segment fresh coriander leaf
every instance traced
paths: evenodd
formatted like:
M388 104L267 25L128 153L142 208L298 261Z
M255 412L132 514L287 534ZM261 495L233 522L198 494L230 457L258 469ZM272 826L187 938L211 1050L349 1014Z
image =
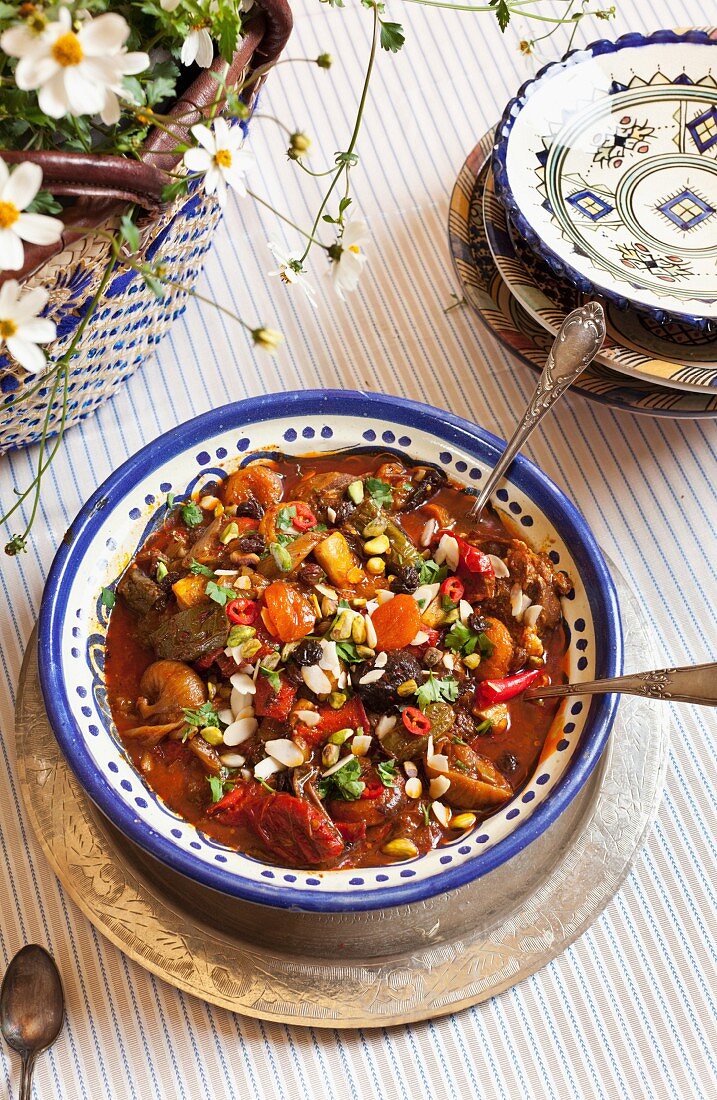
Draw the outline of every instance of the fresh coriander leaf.
M190 501L181 507L181 516L185 524L189 527L194 527L200 524L203 519L203 511L195 501Z
M342 767L330 775L322 778L318 785L318 792L321 798L340 798L346 801L354 801L359 799L366 785L360 780L361 768L359 761L356 757L351 757Z
M191 573L204 576L210 579L215 579L215 573L211 569L192 558L189 567Z
M336 643L337 653L340 659L348 663L361 663L364 659L359 655L355 644L347 641L340 641Z
M185 722L190 728L195 728L199 729L209 726L219 726L219 719L218 714L213 704L209 701L204 703L201 707L195 709L189 708L182 708Z
M101 593L101 601L104 607L110 610L115 606L116 596L113 590L107 587L103 587Z
M219 776L212 775L207 777L211 792L212 802L215 803L219 801L223 796L224 792L224 783Z
M475 735L486 735L490 733L492 729L492 723L490 720L486 719L476 726L475 731Z
M215 602L221 606L225 606L230 600L237 598L237 592L231 587L218 585L215 581L209 580L205 588L205 593Z
M405 36L401 25L394 22L380 21L380 42L381 48L387 51L396 53L400 50L405 41Z
M459 621L456 621L444 637L443 643L445 647L455 652L461 652L463 649L471 640L473 633L466 625Z
M430 558L422 562L419 571L419 578L420 584L432 584L442 582L448 575L448 568L443 565L439 565Z
M393 504L393 492L390 485L381 479L370 477L365 480L365 488L375 503L380 507Z
M276 517L276 526L277 530L285 533L292 531L293 525L293 520L296 515L296 507L293 505L280 508Z
M458 694L458 683L452 676L440 680L431 672L428 679L421 685L416 693L418 705L423 711L428 704L438 702L455 702Z
M281 680L278 672L263 665L260 665L260 672L266 677L275 693L278 693L281 689Z
M396 785L397 772L396 771L396 762L392 760L380 762L377 767L377 771L382 784L386 787L391 788Z

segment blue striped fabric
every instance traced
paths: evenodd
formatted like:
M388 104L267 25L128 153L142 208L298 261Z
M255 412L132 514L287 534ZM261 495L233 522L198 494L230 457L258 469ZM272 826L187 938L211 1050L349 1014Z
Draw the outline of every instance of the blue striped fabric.
M526 1098L704 1098L717 1096L716 898L717 721L711 712L675 707L673 745L665 795L656 826L624 887L590 931L555 963L490 1003L435 1022L378 1031L316 1031L263 1023L214 1009L155 980L101 938L62 892L25 822L16 784L12 730L15 687L25 646L35 620L45 576L59 539L84 498L127 456L169 427L222 402L286 388L323 386L380 389L461 411L504 436L531 389L534 377L508 356L465 309L446 311L456 287L447 248L447 205L453 182L466 154L535 65L516 49L525 25L502 37L487 16L449 13L392 1L389 16L407 24L407 45L398 57L380 56L355 171L356 210L370 223L373 240L366 276L348 306L331 296L323 256L312 261L312 280L320 289L318 310L266 275L275 266L265 243L271 235L295 248L298 243L265 208L232 199L200 290L245 316L283 329L288 344L274 359L251 352L241 330L222 314L192 305L151 362L93 420L69 433L47 482L29 554L2 567L0 796L2 800L0 961L5 963L25 941L38 941L53 951L65 978L68 1001L67 1028L37 1069L37 1096L67 1098L223 1097L288 1100ZM712 424L640 419L571 396L530 446L531 456L577 501L601 542L640 594L662 659L682 663L715 658L716 467ZM319 169L347 142L368 49L369 17L356 3L341 11L300 0L289 57L331 52L336 62L330 73L305 64L285 65L270 79L260 109L304 128L314 139L313 167ZM254 125L255 190L307 225L318 204L319 184L285 161L285 134L267 119ZM620 0L616 32L702 22L710 16L698 0ZM14 485L28 481L36 455L19 452L0 463L0 494L6 507ZM17 1082L17 1061L0 1049L0 1078L7 1093ZM593 24L581 41L607 28ZM559 48L549 43L544 61Z

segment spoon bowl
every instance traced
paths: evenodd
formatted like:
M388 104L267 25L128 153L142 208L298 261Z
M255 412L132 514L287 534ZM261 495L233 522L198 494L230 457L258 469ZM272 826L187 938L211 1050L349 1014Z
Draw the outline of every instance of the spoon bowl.
M22 1071L19 1100L29 1100L34 1063L38 1055L50 1047L58 1037L64 1021L64 996L62 982L55 962L44 948L34 943L22 948L11 960L0 988L0 1030L5 1040L22 1058Z

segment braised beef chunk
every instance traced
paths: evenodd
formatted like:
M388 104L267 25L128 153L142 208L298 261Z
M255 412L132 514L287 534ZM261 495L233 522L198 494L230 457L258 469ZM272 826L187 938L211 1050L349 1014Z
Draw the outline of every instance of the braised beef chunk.
M564 634L559 600L571 583L546 557L513 536L498 514L487 509L475 523L467 490L430 466L411 463L405 456L362 448L352 452L298 457L269 453L244 457L242 465L183 505L161 509L156 525L123 577L109 623L105 662L108 701L127 754L160 799L219 845L234 848L253 860L325 872L399 863L455 843L518 793L536 767L558 705L551 699L536 704L525 696L530 683L563 679ZM488 552L506 563L489 563Z
M559 596L570 590L570 582L564 573L556 572L552 563L547 555L536 553L523 543L516 540L508 551L505 560L511 575L511 582L519 584L525 594L530 597L532 603L542 605L541 621L546 628L551 629L560 621L562 614Z
M146 617L163 595L163 589L134 563L132 563L118 584L117 590L132 612L140 618Z

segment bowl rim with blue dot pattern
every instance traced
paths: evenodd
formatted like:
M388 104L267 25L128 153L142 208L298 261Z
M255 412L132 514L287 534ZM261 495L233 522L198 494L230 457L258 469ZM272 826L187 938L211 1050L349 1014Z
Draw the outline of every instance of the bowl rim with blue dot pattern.
M418 902L466 884L511 859L545 831L581 790L604 750L616 714L617 696L572 697L561 704L536 772L507 805L453 841L420 857L387 866L318 872L277 867L226 848L170 810L148 786L126 756L108 712L103 668L108 612L100 596L104 587L113 588L124 567L160 518L167 493L185 494L261 452L290 454L379 447L440 465L453 480L478 488L504 447L499 438L459 417L427 405L383 395L341 390L318 390L263 395L205 413L155 439L117 469L84 505L62 542L51 567L40 610L38 648L40 679L47 713L60 746L86 793L113 824L138 846L179 872L222 893L260 904L310 911L334 912L378 909ZM495 501L532 545L549 549L554 562L568 571L575 585L562 602L568 639L567 670L572 679L590 679L622 673L622 635L616 591L602 553L584 518L561 490L536 466L520 455L502 483Z

